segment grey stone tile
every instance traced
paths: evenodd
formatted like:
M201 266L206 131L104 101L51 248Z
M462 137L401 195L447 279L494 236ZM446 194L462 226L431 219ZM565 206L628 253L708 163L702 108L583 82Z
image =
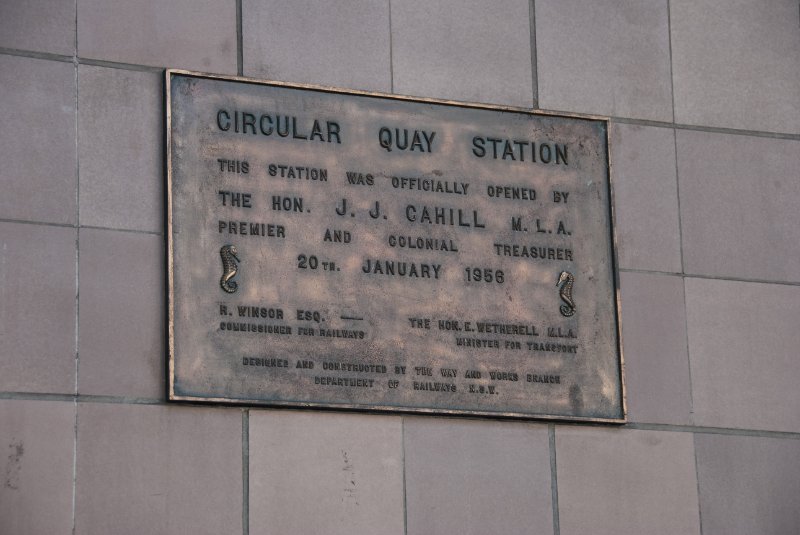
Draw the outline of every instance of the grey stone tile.
M324 533L328 535L360 533L403 534L404 530L401 418L395 417L325 413L302 413L291 411L251 411L249 429L250 470L249 475L249 531L251 535Z
M80 65L79 70L79 100L80 214L81 225L152 231L161 231L163 227L163 164L164 152L162 79L158 74Z
M800 133L800 58L800 33L798 29L798 4L792 0L765 2L758 0L741 0L734 3L722 0L672 0L670 4L671 14L672 52L676 122L681 123L766 131Z
M627 393L628 421L683 425L691 423L691 393L686 328L683 278L675 276L633 273L620 273L621 291L622 326Z
M800 477L800 440L703 434L697 434L695 440L703 535L784 535L797 533L800 522Z
M76 223L76 203L77 171L75 141L75 68L72 64L20 57L0 56L0 109L3 115L3 126L0 130L0 183L3 193L0 197L0 217L14 219L60 223Z
M670 77L669 21L666 1L610 0L536 0L535 7L539 103L541 108L664 121L673 119Z
M70 535L72 530L73 461L75 409L72 403L19 400L0 400L0 457L3 469L0 473L0 533L9 534L52 535Z
M546 427L527 424L413 418L406 420L404 429L408 535L491 533L513 534L552 533L552 507L548 433Z
M0 391L63 393L74 393L75 384L76 272L76 231L72 228L10 223L0 223L0 331L2 346L0 353Z
M435 2L420 0L395 0L391 2L392 34L392 56L394 92L402 94L527 107L533 104L529 7L527 0L512 0L504 2L501 7L493 3L479 0L446 0Z
M8 1L0 3L0 47L4 47L66 55L73 55L75 51L75 0L27 0L18 2Z
M620 268L674 272L681 272L680 234L674 132L670 129L621 124L612 124L610 129L612 173L615 198L616 232Z
M165 398L164 277L163 238L155 235L103 230L81 229L80 234L80 266L79 393L86 394L155 398Z
M173 534L234 534L242 532L242 419L240 411L234 409L92 403L78 405L78 425L75 530L76 535L98 534L139 535L144 533Z
M700 528L692 435L687 433L614 429L556 427L557 468L561 535L613 535L638 533L652 535L700 535Z
M800 141L689 131L677 131L678 169L685 273L692 274L783 281L800 281L800 228L797 215L800 204L800 182L797 178L800 167Z
M88 58L135 64L198 70L207 72L237 74L237 40L235 3L210 0L173 0L166 2L155 0L128 1L124 0L77 0L78 56Z
M242 0L243 73L248 76L278 80L327 85L386 92L391 91L389 16L389 2L385 0L366 2L355 0L324 2L317 0L299 0L288 2L277 0Z
M797 387L797 379L800 375L800 361L797 357L800 338L798 323L800 316L800 286L793 286L686 278L686 305L695 423L702 426L757 429L800 432L800 391Z

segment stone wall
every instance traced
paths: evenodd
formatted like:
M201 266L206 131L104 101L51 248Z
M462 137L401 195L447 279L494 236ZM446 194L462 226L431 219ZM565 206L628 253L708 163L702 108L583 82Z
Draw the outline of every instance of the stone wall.
M792 534L800 531L800 114L800 11L797 0L495 0L258 1L252 0L30 0L0 3L0 348L0 534L468 534ZM168 67L420 96L610 116L629 422L621 427L169 404L165 402L164 125L162 68Z

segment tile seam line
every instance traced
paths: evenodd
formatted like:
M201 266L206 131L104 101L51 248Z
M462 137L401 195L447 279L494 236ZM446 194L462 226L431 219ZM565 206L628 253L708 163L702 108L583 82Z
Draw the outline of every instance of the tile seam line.
M670 73L671 105L672 103L672 122L675 123L676 112L675 109L675 91L674 78L673 55L672 28L671 30L671 1L667 0L666 4L667 12L667 23L668 37L669 51Z
M2 391L0 394L0 400L20 400L62 402L95 403L137 405L190 406L197 407L197 404L178 404L152 398L133 398L119 397L103 395L83 394L46 393L32 392L18 392Z
M79 415L78 395L79 391L80 319L80 184L80 158L79 119L80 115L79 102L79 66L77 58L78 54L78 0L75 0L75 34L72 61L74 72L75 94L75 177L76 223L75 240L75 289L76 293L75 302L75 362L74 399L73 403L74 411L73 467L72 490L72 534L77 533L77 478Z
M392 15L392 1L388 0L388 7L389 41L389 52L390 86L390 93L394 93L394 77L393 54L393 47L394 49L393 40Z
M401 447L402 469L403 504L403 531L404 535L408 535L408 525L407 490L406 467L406 458L405 429L406 419L405 415L400 417L401 433Z
M608 116L609 120L616 123L629 124L715 133L800 141L800 133L751 130L731 128L707 125L697 125L613 116ZM125 63L105 60L77 57L78 64L104 67L143 72L161 73L168 67ZM63 62L73 62L73 57L46 53L5 48L0 47L0 55L20 57L28 57L36 59L46 59ZM566 113L577 116L594 114L576 111L530 108L534 112L541 111L559 114ZM228 77L228 73L210 73Z
M625 268L620 268L619 271L624 273L650 274L655 275L674 276L695 279L724 281L750 283L757 284L767 284L787 286L800 286L800 281L779 281L767 279L761 279L734 277L710 275L652 270Z
M159 74L163 73L167 67L138 64L133 64L122 62L89 58L84 58L78 57L78 63L82 65L103 67L107 68L138 72L149 72Z
M689 409L688 417L690 422L694 423L695 414L694 399L694 391L692 373L692 353L690 341L690 334L689 313L687 305L687 293L686 286L687 282L686 271L686 257L684 244L683 213L681 207L681 182L680 159L677 138L678 129L672 129L675 171L675 192L676 196L679 246L681 278L684 332L685 362L687 366ZM672 42L670 33L670 59L672 62ZM673 86L673 111L674 109L674 84ZM672 8L668 1L668 10ZM671 10L667 15L671 17Z
M563 421L552 425L557 425L561 427L594 428L628 430L647 430L669 432L677 432L770 438L778 438L796 440L800 440L800 431L780 431L739 428L717 428L713 427L670 424L642 423L629 423L622 426ZM130 405L156 405L168 407L201 407L209 409L234 410L238 407L216 404L176 403L163 400L144 398L117 398L112 396L92 395L83 395L13 392L0 392L0 400L21 401L37 401L91 403ZM247 406L247 410L288 410L284 409L264 406L254 407ZM526 420L523 422L532 425L548 425L548 421L536 420ZM425 418L444 418L451 419L446 416L425 416ZM491 418L478 420L485 422L498 421ZM314 414L321 411L303 411Z
M738 135L776 139L791 140L793 141L800 140L800 134L785 132L779 132L739 129L706 125L696 125L681 123L655 121L643 119L609 116L609 120L613 123L626 124L664 128L672 128L678 130L683 130L704 132L721 134ZM555 110L541 110L556 113L578 113Z
M0 217L0 223L28 224L30 225L45 226L63 228L78 229L78 224L64 223L49 222L39 221L33 221L23 220L12 218L4 218Z
M553 530L554 535L560 535L560 521L559 502L558 489L557 466L556 437L556 428L555 424L548 424L548 441L550 456L551 488L551 498Z
M695 475L696 479L697 505L698 528L700 535L703 535L702 510L700 483L699 465L697 451L697 434L692 434L692 444Z
M690 405L688 418L691 423L695 422L694 392L692 372L692 353L690 341L690 331L689 312L687 302L687 277L682 277L681 280L683 304L684 334L684 344L686 351L686 357L685 361L687 366L689 393L689 401Z
M129 229L109 227L102 226L88 225L81 225L80 229L101 230L139 234L151 235L158 236L162 236L165 234L160 231L151 231L135 229Z
M242 0L236 0L235 3L236 32L237 46L237 74L242 77L243 74L243 15L242 17L243 9Z
M739 436L745 436L768 438L779 438L795 440L800 440L800 432L777 431L748 429L724 428L718 428L702 426L663 424L631 423L621 427L623 429L641 430L703 434Z
M680 264L681 273L685 273L685 260L682 221L680 186L680 172L677 137L677 129L672 129L673 139L674 158L675 168L675 181L678 216L678 234L679 242ZM673 62L671 20L671 5L670 0L667 0L667 14L669 38L670 56L670 75L672 96L673 118L673 123L675 123L675 98L674 93ZM684 300L684 308L685 306L685 298Z
M6 47L0 47L0 54L5 56L22 57L54 61L65 63L74 63L76 56L72 55L66 55L44 52Z
M65 223L60 223L41 221L24 220L12 218L4 218L0 217L0 223L26 224L28 225L45 226L63 228L101 230L139 234L162 236L165 234L160 231L151 231L100 226L90 225L84 225Z
M242 490L243 494L242 501L242 529L243 535L249 535L249 483L250 453L249 448L250 444L249 431L249 418L250 412L249 408L242 408Z
M88 65L99 66L124 70L160 73L164 71L164 67L148 65L136 64L106 60L63 55L44 52L33 51L3 47L0 47L0 55L12 57L20 57L67 63L76 63L80 65Z
M531 72L532 86L531 90L533 107L538 108L540 103L538 85L538 49L536 37L536 27L535 0L529 0L529 40L531 56Z

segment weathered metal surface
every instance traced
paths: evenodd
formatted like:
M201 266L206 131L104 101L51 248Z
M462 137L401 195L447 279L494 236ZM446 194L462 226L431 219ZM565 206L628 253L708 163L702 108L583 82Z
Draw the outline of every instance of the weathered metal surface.
M413 99L167 71L170 399L183 400L611 421L624 421L624 400L619 345L606 120L539 114L518 110Z

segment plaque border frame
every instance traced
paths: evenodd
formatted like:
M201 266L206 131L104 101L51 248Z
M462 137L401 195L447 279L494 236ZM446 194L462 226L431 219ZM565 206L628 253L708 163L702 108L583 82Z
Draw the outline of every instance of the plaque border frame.
M164 71L165 151L165 241L167 280L166 302L167 308L167 401L261 408L302 409L356 412L364 413L426 415L452 417L474 417L517 420L615 424L627 424L627 395L621 322L621 310L616 223L615 192L613 185L611 153L610 118L605 116L564 112L554 112L538 109L402 95L321 85L258 79L244 76L215 74L167 67ZM614 309L617 340L616 346L619 364L619 386L622 417L618 418L589 417L522 413L510 411L488 411L358 404L224 398L211 396L205 397L176 395L174 391L175 372L174 361L174 263L172 229L172 157L171 80L173 76L218 80L354 96L367 97L467 108L520 113L528 115L561 117L605 122L609 228Z

